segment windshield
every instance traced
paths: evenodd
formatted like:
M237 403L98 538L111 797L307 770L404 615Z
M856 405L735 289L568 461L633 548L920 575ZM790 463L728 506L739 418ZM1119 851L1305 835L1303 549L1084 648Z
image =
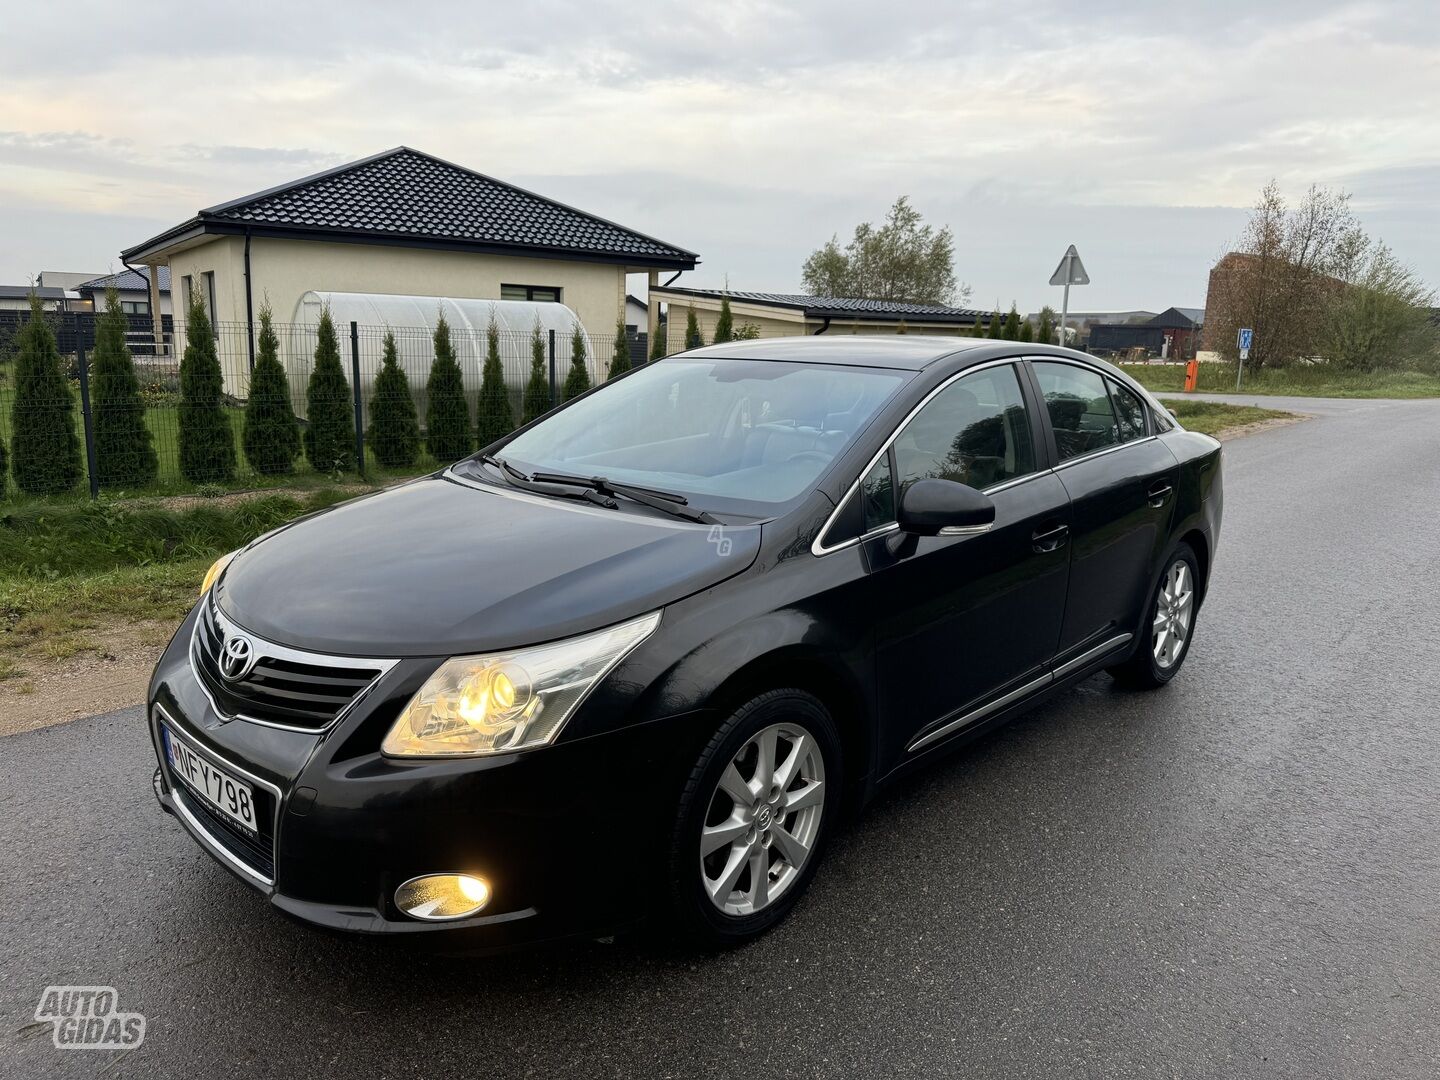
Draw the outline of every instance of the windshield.
M658 362L603 389L515 437L500 453L506 461L527 472L562 472L677 493L704 507L762 513L805 493L840 452L847 448L908 372L757 360L676 358Z

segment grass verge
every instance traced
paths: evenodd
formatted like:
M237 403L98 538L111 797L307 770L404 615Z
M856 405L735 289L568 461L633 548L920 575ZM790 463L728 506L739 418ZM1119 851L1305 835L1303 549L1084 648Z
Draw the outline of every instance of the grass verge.
M1342 371L1319 365L1245 371L1240 393L1263 395L1356 398L1420 398L1440 396L1440 373L1408 371L1367 373ZM1125 372L1154 392L1179 393L1183 391L1184 364L1128 364L1120 366ZM1233 364L1201 363L1197 390L1209 393L1236 393L1236 368Z
M1196 400L1188 398L1167 398L1163 402L1176 416L1186 429L1214 436L1230 430L1267 421L1294 418L1296 414L1279 410Z

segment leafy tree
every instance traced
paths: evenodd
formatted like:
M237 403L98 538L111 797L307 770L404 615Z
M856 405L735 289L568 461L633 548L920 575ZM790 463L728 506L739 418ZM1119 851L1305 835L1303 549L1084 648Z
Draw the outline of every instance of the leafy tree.
M465 397L462 371L455 357L448 324L442 313L438 319L434 334L434 359L427 383L426 434L429 451L440 463L448 464L466 456L474 449L468 407Z
M667 345L668 325L666 321L657 319L655 332L649 344L649 359L653 361L661 359L667 354Z
M563 400L567 401L589 390L591 383L586 364L586 347L585 338L581 328L577 323L572 334L571 344L572 354L570 367L563 388Z
M717 344L733 340L734 326L733 317L727 293L722 296L720 313L718 317L713 336L712 342Z
M687 315L684 341L686 350L698 348L705 344L699 328L695 311L693 305L687 307Z
M532 330L531 341L531 368L523 399L523 423L528 424L549 410L550 406L550 389L548 375L546 368L546 341L538 317Z
M260 310L257 358L251 376L248 399L245 410L242 443L246 459L256 472L266 475L288 474L293 471L294 461L301 451L299 427L293 411L288 376L278 357L278 341L274 330L272 312L267 302Z
M81 477L81 445L75 429L74 402L61 362L56 340L37 295L30 295L30 317L17 334L17 353L14 368L15 387L12 408L12 471L17 488L28 494L53 494L71 490Z
M617 378L630 370L630 358L628 340L623 318L617 322L614 351L607 379Z
M387 469L406 469L412 467L418 458L420 449L420 435L417 413L407 375L398 362L397 347L393 331L386 330L382 345L382 364L374 382L370 406L370 423L367 438L378 463Z
M1003 337L1003 320L997 308L990 317L988 328L987 337L991 339L999 339Z
M314 364L307 386L307 425L304 437L305 453L312 467L322 473L356 468L354 449L355 418L350 387L341 364L338 340L330 312L327 308L322 310L318 327Z
M506 436L516 428L501 360L499 342L500 332L493 310L486 331L487 348L478 403L478 444L484 447Z
M1346 285L1328 299L1318 338L1320 353L1337 366L1365 371L1389 368L1433 368L1440 359L1440 330L1430 316L1435 297L1409 267L1401 263L1386 244L1358 235L1352 237L1336 268L1336 277Z
M732 340L738 341L743 340L753 340L761 337L761 329L759 325L753 322L746 321L737 326L733 334Z
M806 260L802 270L802 282L807 292L819 295L942 304L961 302L970 294L969 286L958 282L953 267L953 236L948 226L938 230L924 223L921 214L911 206L907 196L901 196L891 207L884 223L878 228L867 222L856 227L851 241L842 249L834 236Z
M150 431L145 422L145 413L133 360L125 340L128 323L121 310L117 291L113 287L106 289L106 309L98 321L96 343L92 356L91 386L97 481L102 488L139 487L152 482L158 474L158 460Z
M233 427L223 403L224 381L216 350L215 338L200 290L196 290L189 305L186 322L187 345L180 365L179 452L182 475L194 485L232 480L236 469L237 459Z
M1019 340L1020 319L1017 308L1012 301L1012 306L1005 319L1002 337L1006 340Z

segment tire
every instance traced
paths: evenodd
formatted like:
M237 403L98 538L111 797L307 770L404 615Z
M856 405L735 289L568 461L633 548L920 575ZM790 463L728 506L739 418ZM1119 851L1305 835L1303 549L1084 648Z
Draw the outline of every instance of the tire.
M1180 671L1193 639L1198 614L1199 594L1198 560L1189 545L1183 542L1178 544L1165 561L1165 569L1155 587L1138 635L1139 641L1129 660L1108 670L1118 683L1137 689L1155 689L1165 685ZM1178 578L1183 582L1184 603L1177 606L1171 599ZM1162 624L1162 609L1169 616ZM1177 630L1181 636L1176 640Z
M760 695L740 706L722 723L700 755L683 786L670 847L669 872L673 920L683 935L710 946L737 945L760 936L786 917L815 874L829 831L837 818L843 781L841 746L835 722L818 698L797 689L776 689ZM761 747L768 744L773 759L770 785L759 785ZM730 793L738 788L751 801L748 807ZM756 869L764 866L763 888L757 890Z

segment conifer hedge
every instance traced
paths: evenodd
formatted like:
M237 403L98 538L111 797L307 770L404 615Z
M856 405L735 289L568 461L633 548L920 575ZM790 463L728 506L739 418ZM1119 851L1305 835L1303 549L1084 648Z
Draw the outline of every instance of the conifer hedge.
M237 460L233 428L223 403L224 381L216 350L216 341L203 300L197 291L188 308L186 325L187 343L180 367L180 400L178 412L179 431L178 438L181 473L191 484L211 483L230 480L234 476Z
M374 384L370 407L369 444L379 464L385 468L402 469L412 467L419 456L420 438L417 414L406 373L399 366L394 332L387 331L384 337L382 363Z
M629 346L623 317L617 323L614 349L611 363L606 379L614 379L624 374L630 370L630 361Z
M478 446L485 447L509 434L516 428L500 355L499 340L500 332L493 311L486 332L486 357L483 365L477 412L477 430Z
M571 346L572 354L570 367L563 388L563 400L567 401L585 392L592 387L586 364L586 346L584 334L578 324L572 333Z
M321 473L355 469L354 441L355 421L351 390L341 364L338 340L330 312L327 308L322 311L318 328L314 364L307 386L307 425L304 436L305 453L312 467Z
M259 312L260 324L256 362L251 375L248 401L245 409L242 442L245 457L255 471L264 475L290 474L301 448L298 422L293 411L287 374L278 357L278 341L273 326L271 309L267 303Z
M546 362L546 341L538 318L532 330L531 341L531 368L523 399L523 423L527 424L547 412L550 407L550 390Z
M686 350L698 348L704 345L703 338L699 329L696 314L693 306L688 306L684 341Z
M427 383L426 434L428 448L437 461L447 465L470 454L474 449L468 407L465 397L462 371L455 357L448 324L442 314L438 320L433 336L435 356Z
M112 287L106 290L106 309L97 322L96 344L91 356L91 393L97 481L101 488L140 487L153 482L158 474L158 458L151 433L145 422L145 411L132 357L125 340L128 323L120 308L118 292Z

